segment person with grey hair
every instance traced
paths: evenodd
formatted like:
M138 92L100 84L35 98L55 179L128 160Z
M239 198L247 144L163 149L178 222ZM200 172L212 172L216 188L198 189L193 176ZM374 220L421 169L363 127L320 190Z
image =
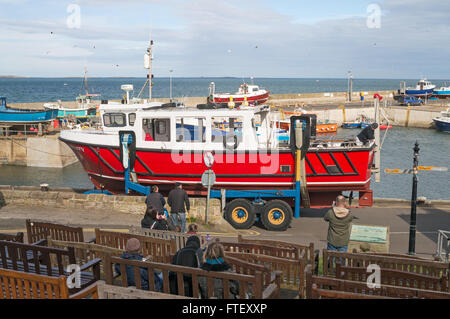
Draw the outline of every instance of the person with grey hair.
M348 245L350 237L350 225L354 218L350 211L347 207L346 202L346 198L340 194L336 199L335 205L325 214L324 218L329 224L327 239L327 250L334 251L346 252L348 248Z

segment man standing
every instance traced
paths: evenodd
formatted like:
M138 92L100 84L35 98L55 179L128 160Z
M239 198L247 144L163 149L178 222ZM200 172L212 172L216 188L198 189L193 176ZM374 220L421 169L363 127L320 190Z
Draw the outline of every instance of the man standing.
M369 143L375 139L374 131L378 128L378 124L377 123L373 123L369 126L368 126L361 131L357 136L357 141L361 142L361 143L365 144Z
M185 218L186 211L189 215L190 205L188 196L185 190L182 189L182 184L177 182L175 185L175 189L171 190L168 196L168 203L171 208L171 216L172 222L174 226L178 225L178 216L181 220L181 232L184 233L186 225L186 216Z
M158 213L164 213L164 206L166 202L163 196L159 193L159 189L158 186L154 185L151 189L151 193L146 197L147 213L152 207L156 209Z
M346 252L348 248L348 245L350 237L350 225L354 217L346 207L346 200L344 196L340 195L336 199L336 205L329 210L324 217L325 221L329 222L328 234L327 239L327 250L334 251Z

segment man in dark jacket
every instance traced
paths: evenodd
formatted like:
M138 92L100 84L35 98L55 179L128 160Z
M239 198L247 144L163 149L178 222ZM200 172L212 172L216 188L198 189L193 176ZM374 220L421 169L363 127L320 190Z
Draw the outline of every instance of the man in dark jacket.
M126 248L126 252L120 256L120 258L130 260L134 260L143 261L144 257L140 253L140 248L141 248L139 240L135 238L131 238L127 241ZM148 270L145 268L140 268L141 288L143 290L149 290L149 285ZM127 265L126 267L127 285L136 287L136 284L134 274L134 267ZM162 291L162 286L163 282L162 275L155 272L154 271L155 290L157 292ZM115 263L115 270L118 275L121 275L120 265Z
M348 245L350 237L350 225L354 218L351 213L346 207L346 200L344 196L341 195L336 198L336 205L329 210L327 212L323 219L329 223L328 233L327 240L327 250L336 251L346 252L348 248Z
M181 232L184 233L186 226L186 211L189 215L190 205L188 196L185 190L182 189L182 185L178 181L175 185L175 189L171 190L168 196L168 203L171 208L171 214L172 224L177 227L178 223L178 218L182 219L181 220Z
M361 143L366 144L370 142L375 139L374 132L378 127L378 124L376 123L372 123L371 125L364 128L357 136L357 141L358 139Z
M185 247L179 250L174 256L172 260L172 264L182 266L196 268L200 268L203 264L203 251L201 248L200 240L196 235L191 236L187 239ZM193 297L192 284L192 279L190 275L183 275L184 286L185 296ZM170 285L170 290L172 294L178 294L178 289L177 278L176 273L170 271L169 275Z
M163 196L159 193L159 189L158 186L154 185L151 189L151 193L148 195L146 199L147 211L152 207L156 208L157 212L163 213L164 211L164 206L166 202Z

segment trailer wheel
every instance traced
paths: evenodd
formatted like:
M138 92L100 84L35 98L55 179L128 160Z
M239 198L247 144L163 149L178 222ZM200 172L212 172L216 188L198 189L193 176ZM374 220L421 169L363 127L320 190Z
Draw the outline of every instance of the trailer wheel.
M224 214L226 219L234 228L239 229L248 229L253 226L254 222L255 222L256 216L253 205L248 200L244 199L235 199L226 205Z
M265 206L262 214L261 215L261 221L266 228L267 229L273 231L285 231L291 223L293 214L291 207L285 202L281 200L272 200Z

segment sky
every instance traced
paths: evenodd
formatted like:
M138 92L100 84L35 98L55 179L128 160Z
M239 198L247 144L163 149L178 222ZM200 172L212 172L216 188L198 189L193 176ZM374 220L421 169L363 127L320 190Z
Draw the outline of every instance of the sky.
M0 75L12 75L36 77L53 77L82 76L86 66L90 77L146 77L143 60L150 38L154 40L153 53L153 74L157 77L168 77L171 69L173 77L245 77L304 78L346 78L350 71L355 78L417 79L423 77L434 79L450 78L450 43L447 39L450 32L450 1L434 0L381 0L377 2L360 0L148 0L0 0Z

